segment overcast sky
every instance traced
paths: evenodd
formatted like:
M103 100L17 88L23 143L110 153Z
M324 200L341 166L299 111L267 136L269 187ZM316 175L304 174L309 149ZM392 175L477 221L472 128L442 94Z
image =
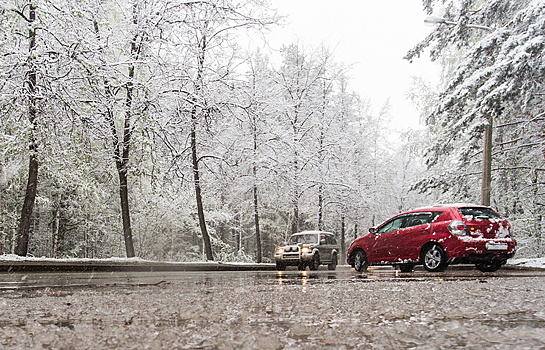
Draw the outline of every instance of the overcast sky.
M350 86L363 97L369 98L376 111L390 98L392 116L396 127L403 129L418 127L419 116L415 108L405 95L410 87L413 76L422 76L426 81L436 82L438 68L425 56L410 63L403 59L406 53L433 29L423 24L426 15L422 9L422 0L271 0L272 7L278 9L279 14L286 16L284 20L285 26L275 28L266 36L272 48L279 49L281 45L298 42L310 50L323 43L333 51L336 62L352 65Z

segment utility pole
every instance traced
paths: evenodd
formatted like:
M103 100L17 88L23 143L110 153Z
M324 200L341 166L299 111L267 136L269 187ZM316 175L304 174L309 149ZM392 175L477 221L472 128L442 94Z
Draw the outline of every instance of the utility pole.
M492 143L493 119L491 115L486 115L487 122L484 133L483 158L482 171L481 194L481 205L490 206L491 184L491 174L492 152ZM442 18L433 16L429 16L424 21L425 23L439 25L443 24L449 26L454 26L459 25L459 23ZM464 24L467 28L471 28L483 30L491 32L492 28L483 25L469 24Z
M491 194L491 174L492 152L492 143L493 119L490 115L486 117L488 122L485 127L484 135L483 156L482 172L481 195L481 204L486 206L490 206L491 202L490 198Z

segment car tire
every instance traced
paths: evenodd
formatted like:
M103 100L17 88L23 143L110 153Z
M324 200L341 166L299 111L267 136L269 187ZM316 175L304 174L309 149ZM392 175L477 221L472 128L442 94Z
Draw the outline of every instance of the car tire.
M490 261L492 262L483 263L479 263L475 264L477 269L482 272L494 272L501 268L502 264L502 262L500 261Z
M359 250L355 253L354 258L354 267L357 272L364 272L367 270L368 266L368 261L365 252L361 250Z
M299 271L303 271L306 270L306 265L302 263L298 264L298 269Z
M413 271L415 265L413 264L399 264L400 272L405 273L409 273Z
M287 267L283 264L279 262L276 262L276 269L279 271L284 271L286 268Z
M320 265L320 259L319 254L315 253L311 262L309 266L309 269L313 271L319 270L318 269Z
M426 247L422 253L422 262L426 270L430 272L437 272L444 271L447 266L447 258L444 250L441 245L437 244L433 244Z
M332 260L331 264L328 265L328 270L335 270L337 266L338 260L337 256L335 253L332 258Z

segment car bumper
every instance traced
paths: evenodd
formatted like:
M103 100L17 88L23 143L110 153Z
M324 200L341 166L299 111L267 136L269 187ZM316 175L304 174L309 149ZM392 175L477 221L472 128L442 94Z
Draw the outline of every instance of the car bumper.
M296 266L300 264L301 263L308 264L313 260L314 254L309 254L293 253L291 254L275 254L275 260L277 263L281 263L286 266Z
M471 263L488 262L496 260L505 261L513 256L516 251L516 242L513 238L489 239L479 237L463 236L458 237L453 237L451 244L445 245L447 255L451 263Z

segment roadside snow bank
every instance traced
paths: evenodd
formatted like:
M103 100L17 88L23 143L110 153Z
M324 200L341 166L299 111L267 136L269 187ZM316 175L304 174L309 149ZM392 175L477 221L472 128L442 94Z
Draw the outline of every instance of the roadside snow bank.
M98 261L103 262L122 262L126 263L131 262L144 262L148 261L140 258L124 258L114 257L103 259L77 258L47 258L43 257L21 256L14 254L7 254L3 255L0 255L0 261L16 261L53 262L94 262Z
M537 268L541 268L545 269L545 258L536 258L532 259L522 258L514 258L516 259L511 259L507 261L508 266L509 265L525 267Z

